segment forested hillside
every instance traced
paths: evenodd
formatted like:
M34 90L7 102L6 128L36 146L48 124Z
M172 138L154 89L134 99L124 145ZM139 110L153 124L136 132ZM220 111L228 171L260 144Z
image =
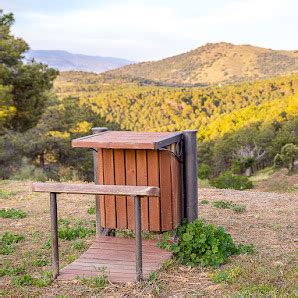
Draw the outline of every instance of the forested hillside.
M141 63L129 65L118 69L107 72L107 75L112 75L117 77L136 78L158 82L162 84L175 85L183 85L210 84L226 82L234 82L246 80L258 79L298 72L298 51L280 51L257 47L249 45L235 45L223 42L221 43L210 43L188 52L158 61Z

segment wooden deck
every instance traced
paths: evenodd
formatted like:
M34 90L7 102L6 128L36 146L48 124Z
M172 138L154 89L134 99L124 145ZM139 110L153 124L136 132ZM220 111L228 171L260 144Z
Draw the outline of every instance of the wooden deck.
M136 269L135 240L133 239L110 237L111 236L102 236L97 239L87 251L80 256L77 260L60 270L58 280L71 280L77 278L96 276L101 275L101 268L106 267L110 282L136 282L136 276L135 271ZM148 277L150 273L159 269L164 261L171 258L172 253L161 249L156 246L156 240L143 240L143 268L144 278Z

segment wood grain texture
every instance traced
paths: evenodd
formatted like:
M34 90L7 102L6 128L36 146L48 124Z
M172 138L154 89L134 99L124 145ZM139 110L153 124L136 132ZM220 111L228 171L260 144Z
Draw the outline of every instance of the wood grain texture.
M51 192L58 193L81 194L87 194L92 195L96 194L113 195L117 195L122 196L126 195L137 196L159 196L160 194L159 188L155 187L145 186L116 185L99 185L83 183L74 183L76 184L68 183L32 183L32 191L37 192Z
M126 168L126 184L129 185L135 186L136 184L136 154L135 150L125 150L125 161L126 165L125 170ZM135 226L134 207L134 200L133 198L128 196L127 199L127 215L128 229L134 230Z
M114 161L113 150L111 149L103 149L103 156L104 180L104 184L107 185L111 185L115 184L114 173ZM113 195L105 195L105 210L106 216L105 220L106 224L105 227L108 228L116 228L116 205L115 196Z
M71 146L76 147L103 148L126 149L159 149L172 143L179 141L182 137L182 132L142 132L120 131L108 131L103 133L94 135L86 136L82 138L74 139Z
M147 150L147 156L148 178L148 185L153 186L159 187L159 162L158 151L156 150ZM150 231L160 231L161 226L160 215L160 198L151 196L149 198L149 223Z
M103 162L103 149L99 148L98 148L98 183L102 185L104 184L104 179ZM100 223L102 227L105 227L105 204L104 195L100 195L99 197L100 215ZM96 208L98 208L97 206Z
M137 179L137 185L147 185L148 181L147 180L147 157L146 150L136 150L136 159ZM148 198L146 197L141 200L141 214L142 226L142 230L148 231L149 229L149 213Z
M124 185L126 184L125 173L125 163L124 150L122 149L114 149L114 155L115 177L115 184L118 185ZM116 196L116 210L117 228L120 229L127 229L127 203L126 196Z
M133 239L111 237L107 236L105 237L101 236L96 239L94 244L76 260L62 269L58 278L58 280L72 280L79 276L80 278L84 277L99 276L103 267L107 268L108 279L112 282L136 282L135 265L135 240ZM150 273L157 270L161 267L163 262L171 258L172 254L169 252L161 249L156 246L156 241L152 240L143 240L143 267L144 277L147 279ZM110 246L113 249L109 249Z
M171 153L166 150L162 150L159 152L160 166L160 180L161 202L161 225L162 231L164 231L171 230L173 227L172 216L172 192L171 185L172 187L171 178L171 159L170 155Z

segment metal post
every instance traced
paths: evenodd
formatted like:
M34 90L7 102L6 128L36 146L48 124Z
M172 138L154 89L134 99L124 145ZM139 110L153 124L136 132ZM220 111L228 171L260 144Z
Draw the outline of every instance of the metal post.
M59 274L59 261L58 240L58 231L57 210L57 204L56 193L51 192L50 195L50 206L51 222L52 252L52 260L53 278L56 279Z
M99 196L95 196L95 200L96 220L96 235L98 236L102 233L103 229L100 224L100 200ZM93 154L94 172L94 182L95 184L99 184L98 173L98 158L97 151L93 150ZM108 129L104 127L96 127L92 128L92 133L95 134L102 132L109 130Z
M141 233L142 229L141 224L141 207L140 196L135 196L134 200L135 212L135 229L136 249L136 273L137 281L139 281L143 279L142 259L142 237Z
M188 222L191 222L198 218L198 189L197 166L197 140L196 136L197 130L187 130L183 132L183 141L184 145L183 156L184 187L185 195L185 200L184 204L185 208L185 216Z

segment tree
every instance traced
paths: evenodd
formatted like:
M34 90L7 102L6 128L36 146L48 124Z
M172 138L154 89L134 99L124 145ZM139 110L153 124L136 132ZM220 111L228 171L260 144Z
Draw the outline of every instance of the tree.
M32 61L25 65L22 60L24 52L28 50L29 46L23 39L14 37L11 33L11 27L15 21L12 13L4 14L0 9L0 105L0 134L4 134L6 129L10 129L22 132L34 126L44 111L48 100L47 92L52 88L53 81L59 73L45 65Z
M276 155L274 159L275 166L279 166L282 164L289 169L289 171L293 170L295 161L298 155L298 146L294 145L296 144L289 143L289 144L284 145L281 150L281 153Z

